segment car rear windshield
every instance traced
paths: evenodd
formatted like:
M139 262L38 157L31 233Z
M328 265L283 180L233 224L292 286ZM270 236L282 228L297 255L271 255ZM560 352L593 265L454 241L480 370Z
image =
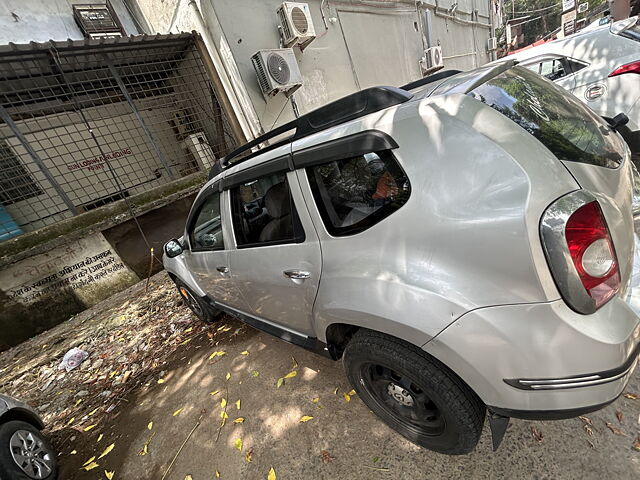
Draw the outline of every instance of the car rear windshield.
M585 163L614 169L619 166L623 158L618 150L619 144L613 131L605 122L569 93L545 79L525 68L515 67L500 74L472 90L469 94L508 117L535 137L543 144L560 160Z

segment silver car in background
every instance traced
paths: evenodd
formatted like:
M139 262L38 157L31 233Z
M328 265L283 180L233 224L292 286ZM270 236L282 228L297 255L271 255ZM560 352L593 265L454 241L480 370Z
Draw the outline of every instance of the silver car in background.
M56 455L41 431L45 426L36 411L28 405L12 397L0 394L0 480L55 480L57 476L57 464Z
M629 150L619 134L572 95L524 67L509 62L462 73L443 72L402 88L378 87L358 92L305 115L245 145L221 160L225 169L213 172L194 202L182 237L165 244L164 264L186 302L203 321L212 322L223 311L287 341L342 360L347 376L363 402L391 427L418 445L447 454L469 453L478 442L488 410L495 449L503 437L509 418L548 419L574 417L603 407L619 397L637 364L640 336L634 273L635 243L632 213L633 175Z

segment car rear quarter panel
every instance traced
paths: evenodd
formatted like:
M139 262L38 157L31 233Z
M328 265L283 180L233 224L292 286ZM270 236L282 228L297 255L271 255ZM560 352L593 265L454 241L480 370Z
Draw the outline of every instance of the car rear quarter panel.
M326 232L312 197L306 173L298 171L298 176L316 229L321 239L323 261L321 282L314 309L317 336L324 341L327 327L334 323L345 323L375 329L421 346L464 313L483 306L546 301L559 298L546 264L538 235L538 224L541 213L554 199L578 187L561 163L511 121L467 96L458 95L445 98L415 101L298 141L292 146L296 150L367 129L376 129L390 134L400 146L393 152L410 179L411 195L407 203L392 215L365 231L348 237L332 237Z

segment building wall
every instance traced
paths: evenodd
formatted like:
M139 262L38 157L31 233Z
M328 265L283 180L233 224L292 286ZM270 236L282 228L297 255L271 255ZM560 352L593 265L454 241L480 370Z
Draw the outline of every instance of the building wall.
M76 40L84 38L73 17L72 4L105 4L107 0L1 0L0 5L0 44L7 44L11 42L19 44L33 42L44 42L50 40L60 41L68 39ZM132 17L121 0L112 0L111 4L119 19L127 35L140 33L136 27Z
M467 70L487 63L490 59L486 41L491 35L488 0L458 0L455 12L447 13L456 0L434 1L423 2L405 1L380 1L376 2L308 0L317 37L302 53L295 49L304 83L294 96L302 114L338 98L373 85L401 85L421 77L419 61L429 40L442 46L445 69ZM250 58L258 49L279 48L278 20L276 12L281 0L218 0L214 2L196 1L223 59L226 51L238 72L263 130L268 130L294 118L292 107L282 93L266 101L259 88ZM152 30L160 33L186 31L198 28L188 0L166 0L159 4L154 0L136 0ZM427 9L431 17L431 36L427 31ZM218 35L217 23L222 30Z

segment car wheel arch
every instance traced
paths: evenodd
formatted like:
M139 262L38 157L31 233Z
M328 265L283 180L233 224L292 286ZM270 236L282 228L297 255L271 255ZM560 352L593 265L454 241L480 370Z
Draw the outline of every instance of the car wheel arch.
M4 414L0 415L0 423L6 423L12 421L22 421L32 425L39 430L43 430L45 426L41 419L34 413L28 410L20 408L12 408L7 410Z

